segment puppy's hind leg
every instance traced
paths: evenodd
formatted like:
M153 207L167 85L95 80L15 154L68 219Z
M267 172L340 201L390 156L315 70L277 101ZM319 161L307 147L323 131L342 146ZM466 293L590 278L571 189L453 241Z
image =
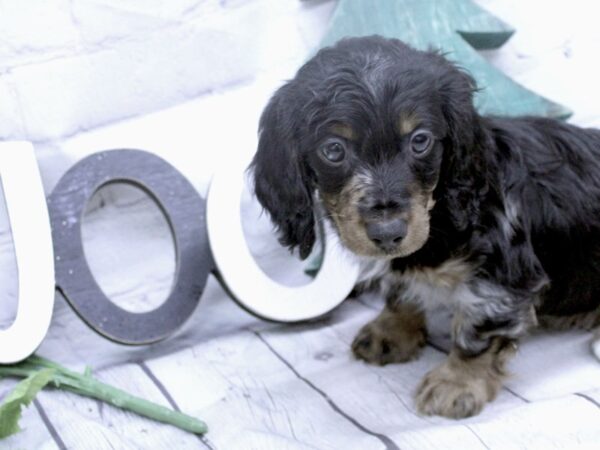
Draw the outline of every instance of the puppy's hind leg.
M364 326L357 335L352 345L352 351L356 357L372 364L383 365L390 363L397 363L406 362L416 358L425 344L426 336L425 318L423 313L416 305L410 304L387 305L379 316Z

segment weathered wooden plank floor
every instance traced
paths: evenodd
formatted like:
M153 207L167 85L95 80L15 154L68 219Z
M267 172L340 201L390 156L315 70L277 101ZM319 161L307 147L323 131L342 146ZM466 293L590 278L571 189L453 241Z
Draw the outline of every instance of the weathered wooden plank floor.
M517 374L495 402L476 418L458 422L437 418L424 418L415 414L412 393L423 374L445 356L429 345L420 360L399 366L373 367L352 359L348 346L356 330L377 312L356 301L349 301L327 319L314 324L295 326L265 324L252 319L238 329L160 357L145 359L129 356L132 362L105 368L96 372L100 379L162 404L196 415L207 421L212 431L204 438L199 438L165 425L160 425L108 406L67 393L47 391L40 395L35 407L27 411L24 433L3 443L6 448L19 448L25 444L39 448L199 448L238 449L357 448L575 448L579 444L596 444L600 438L600 365L587 354L584 332L537 337L524 344L513 366ZM221 298L220 313L232 312L225 300ZM12 384L4 380L0 386L4 391ZM94 360L89 353L83 360Z

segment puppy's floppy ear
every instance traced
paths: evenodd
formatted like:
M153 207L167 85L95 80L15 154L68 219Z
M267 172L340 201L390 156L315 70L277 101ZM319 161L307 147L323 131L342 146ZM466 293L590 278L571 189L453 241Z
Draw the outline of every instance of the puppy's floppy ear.
M435 56L444 59L437 83L437 89L442 101L442 111L448 128L444 146L443 176L445 187L439 187L445 198L449 212L456 227L461 230L466 229L476 213L477 197L487 189L486 174L487 170L484 156L482 152L488 144L486 135L483 131L482 125L473 103L473 93L476 89L476 84L471 76L445 59L440 54Z
M457 145L469 145L473 138L473 122L477 115L473 103L473 94L476 90L476 82L469 74L451 62L447 60L441 55L436 55L444 60L443 67L437 82L437 88L442 100L442 110L447 123L449 127L449 136Z
M279 232L279 242L292 250L297 246L302 260L309 255L315 241L315 224L313 208L311 181L300 152L301 126L301 102L290 83L278 90L265 109L260 120L258 149L251 166L254 176L255 192L260 203L269 213Z

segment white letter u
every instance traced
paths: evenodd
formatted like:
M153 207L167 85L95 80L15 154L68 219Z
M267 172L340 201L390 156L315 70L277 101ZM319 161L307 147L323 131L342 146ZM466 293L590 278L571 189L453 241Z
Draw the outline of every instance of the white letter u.
M11 227L18 273L18 304L15 320L8 329L0 330L0 364L10 364L25 359L37 349L47 332L51 321L55 292L53 249L48 211L41 179L33 147L30 142L2 142L0 146L0 177Z

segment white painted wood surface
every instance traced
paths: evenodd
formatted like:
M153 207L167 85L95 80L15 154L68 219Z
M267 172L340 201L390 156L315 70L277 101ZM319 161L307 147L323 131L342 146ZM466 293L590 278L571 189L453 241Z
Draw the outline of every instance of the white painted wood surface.
M590 355L588 333L572 332L535 335L524 342L511 366L513 376L499 396L480 416L462 421L418 417L414 412L412 394L421 377L445 356L430 345L425 348L422 358L408 364L378 368L353 360L348 346L358 329L377 313L381 298L348 301L325 320L307 325L283 326L260 321L238 308L211 278L197 312L177 335L166 342L143 348L120 347L101 338L88 329L57 295L51 329L39 353L81 370L89 363L101 379L165 405L171 405L207 421L210 431L205 440L74 395L50 390L41 393L37 404L24 412L24 432L0 443L0 449L157 449L384 449L555 449L600 448L600 364ZM178 167L204 195L212 171L220 161L255 150L257 118L271 91L290 74L290 68L276 68L247 86L206 96L164 111L82 133L63 140L36 143L36 151L47 191L74 161L99 149L136 147L154 151ZM505 47L485 57L528 87L563 103L575 111L574 123L600 127L600 67L596 62L600 41L595 1L547 2L515 0L479 0L517 28L518 32ZM86 253L103 289L114 301L135 311L158 305L170 288L174 263L172 240L162 217L152 202L138 193L117 187L101 191L89 206L85 227ZM302 281L301 265L278 246L268 221L247 197L242 206L244 216L250 218L245 231L262 268L279 280ZM0 212L0 327L5 327L14 315L17 281L8 223ZM0 399L15 383L11 380L0 380Z

